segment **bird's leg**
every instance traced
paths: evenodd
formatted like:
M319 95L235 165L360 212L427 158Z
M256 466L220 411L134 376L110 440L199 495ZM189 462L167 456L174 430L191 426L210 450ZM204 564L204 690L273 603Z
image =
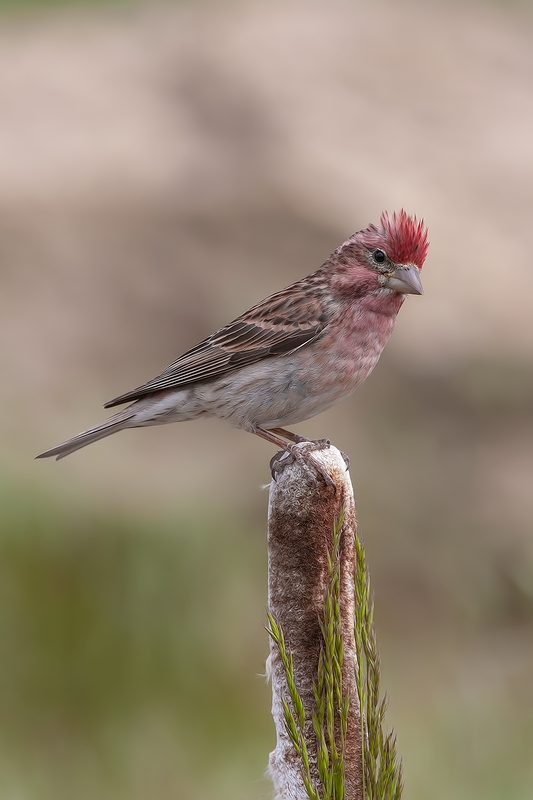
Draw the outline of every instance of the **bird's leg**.
M309 442L312 441L308 439L285 429L281 428L273 428L268 430L269 431L291 441L295 443Z
M281 428L273 428L269 431L276 434L296 443L307 442L313 441L285 429ZM342 451L340 451L343 458L345 462L347 471L350 467L350 459L348 455Z
M311 446L304 449L296 447L295 444L290 444L271 431L257 427L252 432L262 438L281 448L286 452L290 453L295 460L304 461L312 465L315 470L324 480L327 486L331 486L336 490L335 484L328 472L320 462L312 456L310 450L323 449L329 448L331 442L327 439L315 441L302 440ZM270 460L271 473L274 480L284 465L278 463L284 458L277 454ZM283 431L284 434L291 433L280 429L272 429L279 433ZM297 437L301 439L304 437Z

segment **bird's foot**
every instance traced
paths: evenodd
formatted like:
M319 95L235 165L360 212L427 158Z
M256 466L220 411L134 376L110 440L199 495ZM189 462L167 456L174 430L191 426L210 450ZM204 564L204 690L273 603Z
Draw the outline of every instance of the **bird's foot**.
M326 484L336 490L335 483L321 462L312 456L313 451L328 449L331 443L329 439L322 439L314 441L307 440L301 437L302 441L297 445L287 444L286 449L275 454L270 461L270 468L273 479L276 480L278 476L286 466L297 461L311 465L314 469L322 478Z
M348 471L350 467L351 462L350 458L347 454L342 451L339 451L346 465L346 471Z
M317 444L321 442L325 442L328 441L328 445L327 445L329 448L329 440L323 439L325 440L318 440L315 442L305 437L295 434L293 434L293 441L296 443L304 443ZM324 449L322 448L314 448L317 449Z

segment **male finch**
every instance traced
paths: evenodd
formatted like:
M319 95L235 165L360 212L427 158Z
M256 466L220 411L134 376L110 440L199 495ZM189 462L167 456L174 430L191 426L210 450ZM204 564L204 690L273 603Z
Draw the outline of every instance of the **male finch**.
M423 222L401 211L392 215L383 212L379 226L372 225L354 234L338 248L316 272L265 299L185 353L151 381L106 403L106 408L128 402L132 403L100 424L40 454L38 458L55 456L59 459L89 444L121 430L213 416L259 436L302 459L304 453L293 444L306 440L283 428L321 413L351 393L373 369L393 329L397 314L407 294L423 294L419 275L428 249L427 231ZM323 474L317 462L308 453L305 457Z

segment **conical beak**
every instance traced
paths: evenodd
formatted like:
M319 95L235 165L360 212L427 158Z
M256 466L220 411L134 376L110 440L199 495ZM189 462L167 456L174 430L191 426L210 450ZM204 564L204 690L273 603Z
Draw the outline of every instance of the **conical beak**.
M406 294L411 294L422 295L423 291L418 268L415 264L399 265L391 274L386 283L387 287L399 293Z

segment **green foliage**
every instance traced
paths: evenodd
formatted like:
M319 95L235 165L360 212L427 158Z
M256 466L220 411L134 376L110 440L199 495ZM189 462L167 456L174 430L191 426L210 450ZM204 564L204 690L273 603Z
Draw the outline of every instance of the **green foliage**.
M345 772L344 761L344 751L348 721L349 697L343 690L342 678L343 646L340 606L340 548L341 530L344 516L342 512L334 527L331 552L328 552L328 582L326 587L321 625L323 644L319 657L317 680L314 690L316 709L313 715L313 727L317 742L317 765L323 800L343 800L345 796L344 781Z
M313 744L317 759L318 784L315 788L310 768L308 746L305 736L305 709L295 684L292 654L287 648L283 633L273 616L269 614L269 634L277 644L286 677L290 700L290 704L282 699L287 734L301 760L302 777L309 800L345 800L345 745L350 697L343 691L342 679L343 647L340 607L340 543L343 518L342 513L334 528L331 550L328 554L328 580L324 597L323 616L320 622L322 641L314 690L315 709L311 715L315 740Z
M323 617L320 623L322 638L314 695L315 707L312 718L317 758L318 786L314 786L309 763L309 748L305 736L305 710L295 683L293 657L287 647L281 628L270 614L268 631L278 647L287 682L290 703L282 699L287 734L301 760L302 777L309 800L345 800L345 746L350 698L343 688L342 678L343 648L340 607L340 543L343 513L334 525L331 550L328 554L328 580L323 602ZM380 664L373 621L373 605L363 545L356 535L355 603L355 640L358 664L356 682L361 714L363 795L364 800L400 800L403 788L401 763L397 760L395 736L384 731L386 699L380 696Z
M261 779L272 733L268 717L268 687L256 677L264 665L264 639L259 621L263 612L265 575L263 526L245 525L221 511L188 514L127 513L88 506L65 494L61 501L24 487L8 486L0 480L0 797L24 800L146 800L155 796L195 800L265 797L269 784Z
M380 662L373 622L373 603L370 590L370 581L367 569L364 548L357 535L355 541L356 558L355 581L355 638L358 663L356 682L360 706L362 727L363 797L369 800L400 800L403 788L401 761L397 761L395 736L391 733L386 734L384 730L384 720L386 708L386 698L380 696Z
M304 727L305 723L305 711L302 700L296 688L292 655L286 646L283 631L270 612L268 616L269 625L267 629L269 634L276 643L278 647L285 674L290 699L292 706L283 698L282 699L286 732L301 761L302 778L310 800L321 800L314 788L309 763L309 756Z

